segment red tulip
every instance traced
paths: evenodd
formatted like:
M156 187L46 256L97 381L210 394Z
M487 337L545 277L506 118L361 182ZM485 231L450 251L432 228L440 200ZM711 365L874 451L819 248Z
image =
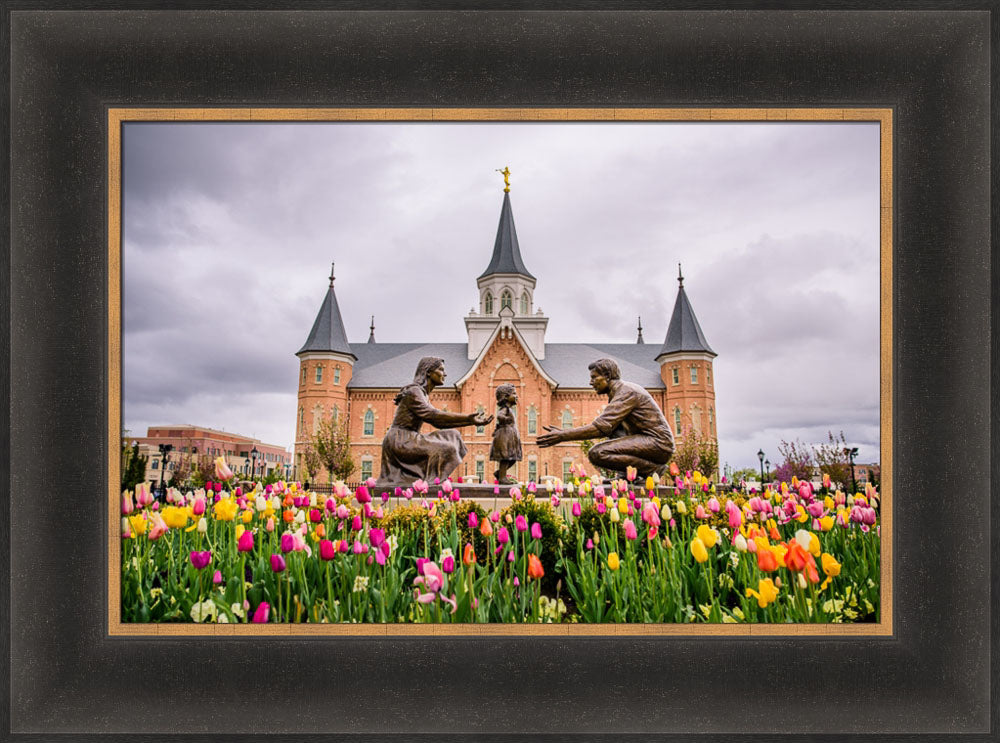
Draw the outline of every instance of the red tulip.
M336 550L332 541L323 539L319 545L321 559L328 561L333 559L336 553Z

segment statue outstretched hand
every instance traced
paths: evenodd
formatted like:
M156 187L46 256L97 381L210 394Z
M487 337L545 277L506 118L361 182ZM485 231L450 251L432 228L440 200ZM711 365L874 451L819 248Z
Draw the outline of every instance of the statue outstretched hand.
M543 430L549 432L539 436L537 439L538 446L543 447L549 447L562 442L564 439L558 428L551 426L542 426Z
M484 412L476 412L471 419L471 424L478 426L484 426L489 424L494 419L494 415L490 414L488 415Z

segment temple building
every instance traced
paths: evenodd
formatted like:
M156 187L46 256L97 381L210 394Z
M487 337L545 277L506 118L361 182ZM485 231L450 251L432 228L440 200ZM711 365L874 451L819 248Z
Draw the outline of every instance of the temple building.
M380 475L381 441L394 416L393 396L411 380L419 359L428 355L444 358L447 375L445 386L433 390L430 401L438 408L472 413L482 407L495 414L495 388L507 382L516 386L520 406L515 410L525 458L508 472L517 479L539 481L548 475L566 479L574 462L590 467L578 441L542 449L535 442L545 425L566 428L587 424L598 415L608 400L590 388L588 363L605 356L618 362L623 379L643 385L662 408L678 440L694 430L700 437L718 440L712 365L717 354L709 346L679 277L677 295L665 340L661 346L644 343L640 321L636 341L624 343L549 343L546 337L548 319L535 303L536 280L523 261L516 232L508 184L504 191L495 242L487 267L476 280L477 306L465 319L467 340L454 343L378 343L374 336L374 320L366 343L349 343L335 293L332 270L327 291L306 342L296 354L300 361L294 466L297 479L308 479L301 454L324 416L346 417L356 469L352 481ZM491 482L497 464L488 460L494 423L483 427L460 428L469 452L453 477ZM325 472L316 481L325 482Z

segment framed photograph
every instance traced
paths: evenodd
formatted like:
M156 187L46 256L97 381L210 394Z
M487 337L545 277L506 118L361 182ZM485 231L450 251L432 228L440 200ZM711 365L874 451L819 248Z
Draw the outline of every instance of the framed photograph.
M989 477L990 279L991 11L687 11L664 8L628 12L481 10L88 11L23 8L7 13L10 44L10 518L4 530L10 614L5 736L69 734L97 740L110 734L338 739L593 737L845 736L984 736L992 731L992 561ZM531 350L533 327L561 312L585 345L641 344L631 314L669 338L669 307L702 276L708 287L687 308L719 329L700 328L707 358L713 337L733 338L719 303L765 310L768 302L744 300L701 234L675 213L679 234L650 224L635 185L733 199L732 180L797 172L815 177L787 179L770 193L797 220L850 232L849 213L867 210L868 264L851 262L852 245L809 237L816 254L841 256L838 292L823 293L822 266L804 260L796 286L853 312L812 315L856 322L836 350L804 351L793 363L764 348L777 365L801 364L780 390L805 411L794 385L805 376L829 390L877 380L874 460L880 464L878 611L868 623L739 622L711 575L707 622L481 623L318 621L335 598L284 593L281 617L315 610L317 622L242 624L239 610L213 605L159 621L125 621L123 550L130 547L122 517L122 427L165 425L163 402L180 415L226 408L211 397L223 388L239 400L241 380L290 369L287 462L262 415L233 419L259 456L212 451L228 493L245 480L249 533L264 540L270 499L309 497L283 489L295 479L308 386L334 383L338 354L364 360L366 330L374 346L438 344L447 357L450 336L430 326L425 305L463 305L452 382L430 398L441 411L497 411L496 384L474 382L494 338L472 350L494 309L510 341ZM520 175L529 194L532 171L551 185L535 223L551 247L538 263L571 271L577 256L556 251L556 237L572 235L583 256L611 244L617 253L602 279L618 298L599 329L582 326L598 292L561 293L546 308L524 228L516 264L503 220L521 226ZM509 472L527 488L532 460L539 495L546 465L568 508L590 479L565 478L564 453L537 448L538 425L573 431L602 413L585 381L562 383L579 401L553 394ZM358 370L355 445L360 475L382 477L393 386L363 361L339 368L344 378ZM642 139L670 127L737 147L748 131L762 143L753 165L725 170L719 158L656 178L657 142ZM721 382L760 373L751 354L738 368L688 362L686 385L711 374L720 394L682 407L678 429L727 435ZM767 140L784 129L868 132L866 176L823 194L851 159L830 140ZM328 297L364 269L366 287L336 309L350 321L345 348L311 348ZM500 159L504 127L549 131L523 169ZM378 247L393 218L379 203L418 212L432 236ZM466 490L481 486L495 450L470 421ZM762 210L724 210L704 231L739 241L724 220L751 226ZM258 354L298 326L300 355L273 362ZM316 173L356 184L328 214ZM351 127L351 152L307 140L335 127ZM781 688L781 704L721 704L719 699ZM208 577L185 542L176 557L190 562L163 581ZM477 258L458 211L486 213ZM599 220L614 195L632 204L633 219ZM453 170L488 155L481 188ZM225 501L203 478L191 492L208 510ZM523 381L517 421L527 435L533 388ZM640 489L635 513L620 513L635 527L658 482ZM406 575L406 595L428 596L431 577ZM760 294L796 296L776 270ZM337 242L337 225L365 249L373 264ZM196 507L165 486L159 509ZM587 180L624 172L617 196ZM245 164L278 152L284 168L268 172ZM275 592L232 603L253 616ZM223 316L228 338L194 342ZM386 133L416 130L420 146L402 147ZM186 389L172 356L187 354L192 379ZM562 368L535 355L538 369L558 383ZM288 316L264 328L255 304ZM422 282L410 299L394 272ZM734 546L741 523L714 529ZM776 408L776 393L761 385L762 409ZM314 245L298 264L288 241ZM197 539L197 519L171 528ZM312 502L286 509L311 522ZM800 540L821 577L836 579ZM629 134L591 142L589 129ZM446 609L455 592L419 604ZM274 276L268 287L248 278L255 269ZM266 195L285 202L269 222ZM674 372L660 363L665 401ZM808 307L800 301L790 310L809 325ZM420 319L421 336L393 315ZM266 475L286 486L252 490ZM163 707L180 703L186 714L165 717ZM691 533L683 546L701 564ZM587 192L574 209L571 187ZM557 159L560 146L583 155Z
M889 109L401 109L110 109L109 127L109 211L109 263L122 263L122 274L109 276L109 331L123 349L108 359L111 408L109 496L109 586L109 633L512 634L524 635L749 634L889 635L891 621L892 507L891 427L892 117ZM434 358L445 373L411 402L413 373ZM505 157L523 166L523 187L511 188L517 172L484 164ZM269 269L278 232L293 257ZM812 348L824 371L802 375L801 362ZM606 382L590 384L588 369L604 357ZM447 335L464 318L463 342L426 342ZM328 275L331 242L348 247ZM500 416L495 425L471 423L476 411ZM154 421L188 415L213 425ZM728 322L734 306L751 312L743 323ZM714 294L697 290L697 275L708 277Z

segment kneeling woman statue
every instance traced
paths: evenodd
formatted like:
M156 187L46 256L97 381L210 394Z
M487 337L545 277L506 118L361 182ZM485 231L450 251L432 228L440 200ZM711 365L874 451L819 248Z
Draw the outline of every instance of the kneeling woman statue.
M467 449L458 432L453 430L442 430L421 434L420 429L425 422L439 429L453 429L468 425L485 426L492 420L494 416L483 413L453 413L436 409L429 403L429 394L434 388L442 385L446 376L443 358L423 357L418 364L413 382L403 387L393 400L397 407L393 421L383 438L380 476L376 487L406 486L421 478L432 483L435 478L445 479L453 473L466 454Z

